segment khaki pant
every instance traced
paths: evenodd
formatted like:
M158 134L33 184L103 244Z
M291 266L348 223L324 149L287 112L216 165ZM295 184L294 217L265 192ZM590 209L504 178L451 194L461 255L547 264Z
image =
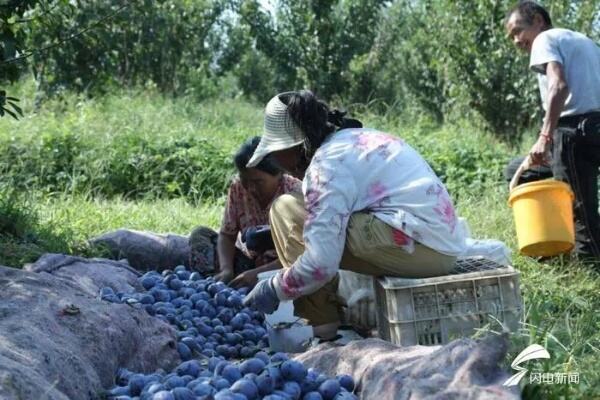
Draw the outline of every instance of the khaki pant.
M415 251L410 255L393 242L392 227L367 213L353 213L349 219L345 249L340 264L340 268L372 276L393 276L409 278L419 278L446 275L454 265L456 258L439 253L423 245L415 243ZM302 195L283 194L275 200L270 211L270 221L275 248L283 268L290 268L299 256L304 252L303 229L306 214ZM311 325L316 326L340 322L340 303L337 296L339 277L336 277L312 294L298 298L293 302L297 316L308 319Z

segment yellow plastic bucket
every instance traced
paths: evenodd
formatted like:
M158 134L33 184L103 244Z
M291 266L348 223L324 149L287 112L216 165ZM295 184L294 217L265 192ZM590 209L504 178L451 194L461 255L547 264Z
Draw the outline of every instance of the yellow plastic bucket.
M573 203L574 195L569 185L563 182L552 179L548 179L520 185L511 190L508 202L512 208L515 221L519 249L522 254L529 256L552 256L568 252L574 247L574 240Z

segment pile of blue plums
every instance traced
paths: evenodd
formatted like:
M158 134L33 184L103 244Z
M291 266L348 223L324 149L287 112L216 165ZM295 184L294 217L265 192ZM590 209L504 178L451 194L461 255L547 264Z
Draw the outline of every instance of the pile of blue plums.
M271 356L261 350L253 357L236 363L216 357L211 357L200 361L194 360L184 361L171 373L167 374L160 372L146 375L133 373L123 369L119 370L117 377L117 386L109 392L109 398L119 400L260 400L358 400L357 396L352 393L355 387L352 377L345 375L330 378L312 369L308 369L300 362L289 359L285 353L276 353Z
M251 358L257 351L268 346L268 336L264 324L264 317L262 313L243 306L243 297L248 292L246 288L236 290L221 282L214 281L212 277L203 278L198 272L190 272L183 266L177 266L174 271L166 270L161 274L155 271L148 272L140 277L140 283L147 291L131 293L116 293L109 287L101 288L100 295L102 300L119 303L124 303L143 308L149 313L177 328L179 341L177 347L183 361L191 360L195 355L213 356L217 355L227 359Z
M359 398L354 394L355 384L351 376L345 375L330 378L293 360L283 353L267 354L268 336L264 324L264 315L243 305L243 299L247 292L246 288L237 290L213 279L188 270L182 265L172 270L166 270L161 273L151 271L138 278L146 291L131 293L116 293L109 287L101 288L100 295L102 300L125 304L144 309L150 314L174 326L178 333L177 350L183 362L170 373L161 370L150 374L135 373L121 368L117 373L116 386L107 393L108 398L116 400L354 400Z

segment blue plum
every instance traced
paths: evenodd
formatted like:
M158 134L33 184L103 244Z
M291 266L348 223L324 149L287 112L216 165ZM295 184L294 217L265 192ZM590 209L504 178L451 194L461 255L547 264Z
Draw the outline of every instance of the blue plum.
M260 374L266 366L264 361L258 358L251 358L241 363L239 368L241 373L244 375L248 373Z
M152 398L152 400L175 400L175 398L171 392L169 391L162 391L155 393Z
M189 280L193 281L197 281L201 279L203 277L197 272L192 272L190 275Z
M178 290L182 288L183 286L183 285L182 281L176 278L174 279L172 279L168 284L169 287L173 290Z
M260 395L264 396L269 394L273 392L275 389L274 381L271 376L263 374L263 375L258 376L255 380L258 390Z
M293 400L297 400L300 398L302 391L300 386L297 382L293 381L288 381L284 383L283 387L283 391L287 393L291 396Z
M176 375L167 378L164 382L165 387L169 389L173 389L177 387L184 387L186 384L184 380L180 377Z
M302 398L302 400L323 400L323 398L320 393L315 391L313 391L306 393Z
M165 386L163 384L159 383L152 383L148 388L146 391L148 394L154 394L160 391L162 391L166 390Z
M301 363L297 361L293 360L287 360L282 363L281 367L281 372L283 377L287 380L294 381L300 383L306 378L307 374L307 370L305 366Z
M244 395L249 400L255 400L258 396L258 389L254 382L248 379L242 378L233 383L229 390L235 393L240 393Z
M214 386L217 390L221 390L229 388L231 386L230 382L226 379L222 378L218 378L213 382L212 386Z
M196 396L193 391L187 388L182 387L178 387L172 390L173 397L177 400L196 400Z
M213 388L210 384L206 383L198 383L200 384L195 385L193 389L192 390L196 396L209 396L215 393L215 388Z
M146 384L146 380L143 374L133 374L129 380L130 395L135 396L139 396L139 395Z
M191 359L192 357L192 353L189 347L185 344L181 342L180 341L177 345L177 350L182 360L186 361Z
M221 376L226 379L232 384L236 381L242 377L240 370L236 365L231 365L231 364L224 367Z
M266 352L262 351L258 351L254 356L255 358L259 358L260 359L266 364L268 364L270 360L269 356Z
M286 353L278 352L272 355L270 360L272 363L283 362L289 359L289 358Z
M176 367L175 371L178 375L182 376L187 375L194 377L198 377L199 374L202 369L202 367L197 360L190 360L182 363Z
M324 400L331 400L341 391L341 387L337 379L328 379L321 383L319 387L319 392L322 396Z
M337 379L340 384L340 386L351 392L353 391L355 387L355 383L353 379L350 375L343 374L337 376Z
M334 400L358 400L358 397L354 394L350 392L344 391L343 391L339 393L334 397Z

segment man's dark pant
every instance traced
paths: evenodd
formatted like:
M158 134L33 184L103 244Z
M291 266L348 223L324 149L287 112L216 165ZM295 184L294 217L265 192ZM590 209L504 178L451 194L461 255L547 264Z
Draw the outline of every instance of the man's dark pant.
M575 195L574 210L576 245L575 250L578 256L590 262L592 258L600 263L600 217L598 209L598 179L600 163L600 128L590 128L585 131L578 126L580 121L575 121L569 125L564 123L555 131L554 141L552 171L555 178L569 184Z
M529 168L522 173L517 183L519 185L540 180L551 178L553 177L553 175L551 167L546 165L537 165ZM506 166L504 170L505 181L510 182L518 169L525 159L525 156L519 156L512 159Z

